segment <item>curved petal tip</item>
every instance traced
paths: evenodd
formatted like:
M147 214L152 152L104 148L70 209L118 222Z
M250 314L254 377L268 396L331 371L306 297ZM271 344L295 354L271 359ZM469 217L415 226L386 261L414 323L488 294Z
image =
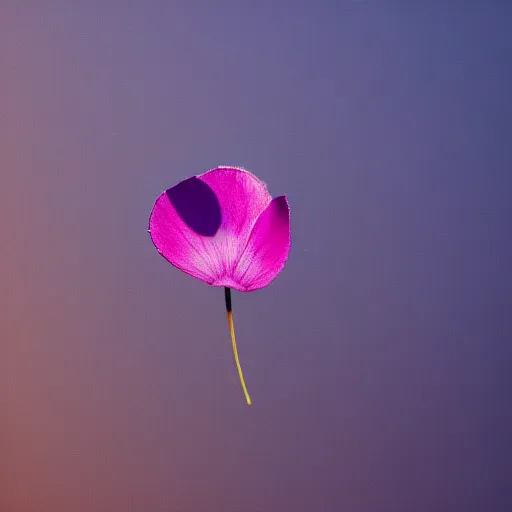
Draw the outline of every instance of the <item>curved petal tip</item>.
M234 279L240 284L244 291L254 291L270 284L280 272L288 258L291 243L290 226L290 208L286 196L281 196L272 200L259 217L254 226L245 249L235 270Z

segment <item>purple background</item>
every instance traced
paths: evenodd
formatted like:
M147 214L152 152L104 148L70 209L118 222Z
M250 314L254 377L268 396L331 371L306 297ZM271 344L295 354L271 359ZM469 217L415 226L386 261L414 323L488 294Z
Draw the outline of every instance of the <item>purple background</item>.
M512 359L512 100L512 5L508 2L369 2L355 1L321 2L84 2L2 3L0 18L0 235L1 339L0 510L10 512L174 511L179 512L433 512L512 511L511 371ZM292 254L284 271L268 289L251 294L233 293L233 307L241 360L254 406L246 407L233 361L221 289L209 287L176 270L157 254L146 231L152 203L165 188L219 164L245 166L266 182L273 196L287 194L292 208Z

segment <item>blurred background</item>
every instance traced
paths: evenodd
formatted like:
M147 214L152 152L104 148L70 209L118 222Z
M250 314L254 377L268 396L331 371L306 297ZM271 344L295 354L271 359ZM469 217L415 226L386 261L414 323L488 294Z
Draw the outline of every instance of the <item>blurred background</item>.
M22 3L3 1L0 7L0 349L0 510L8 512L101 512L106 511L235 512L512 511L511 371L512 357L512 100L512 6L507 2L371 2L354 0L307 2L66 2ZM220 164L246 167L267 183L272 196L288 194L292 213L292 253L283 273L265 290L232 296L241 363L255 405L246 407L232 356L222 291L183 274L157 255L146 228L153 202L164 189Z

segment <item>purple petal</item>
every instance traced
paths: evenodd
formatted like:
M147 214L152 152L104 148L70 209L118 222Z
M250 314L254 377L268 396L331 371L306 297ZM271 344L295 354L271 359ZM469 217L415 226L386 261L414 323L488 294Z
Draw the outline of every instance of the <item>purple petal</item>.
M244 291L253 291L267 286L277 275L282 269L288 257L290 246L290 212L288 203L285 196L274 198L266 209L259 217L252 231L245 250L240 258L233 277L238 285L237 289Z

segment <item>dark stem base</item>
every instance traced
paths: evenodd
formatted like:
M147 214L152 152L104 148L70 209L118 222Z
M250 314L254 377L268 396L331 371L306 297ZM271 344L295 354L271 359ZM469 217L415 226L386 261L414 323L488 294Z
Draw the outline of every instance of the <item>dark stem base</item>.
M232 311L231 296L231 291L229 287L225 287L225 296L226 308L227 312L231 312Z

